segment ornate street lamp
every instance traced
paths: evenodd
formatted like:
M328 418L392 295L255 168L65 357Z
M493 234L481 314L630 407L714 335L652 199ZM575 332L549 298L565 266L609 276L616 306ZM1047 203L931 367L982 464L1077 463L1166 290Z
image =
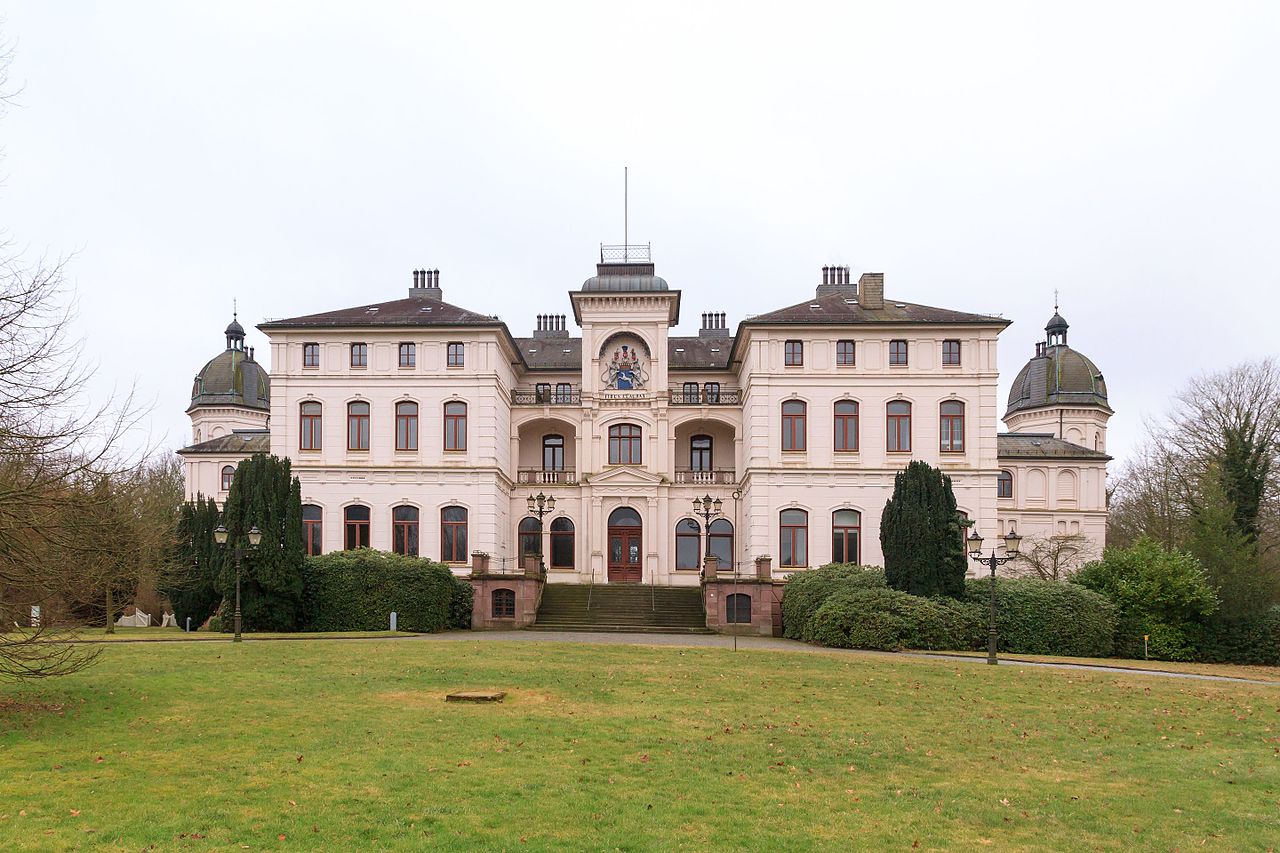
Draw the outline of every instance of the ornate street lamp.
M720 498L712 499L709 494L700 499L696 497L693 500L694 513L703 518L706 544L704 556L711 556L711 542L709 533L710 519L720 516L723 504Z
M539 559L539 567L542 568L543 558L542 542L544 529L543 524L543 518L554 511L556 502L554 496L547 496L540 492L537 496L530 495L527 499L527 508L529 513L537 515L539 523L537 555Z
M235 563L236 575L234 621L234 642L242 642L241 629L242 625L241 610L241 580L243 551L238 539L233 550ZM256 552L261 541L262 533L256 525L249 530L247 535L251 552ZM221 547L226 547L228 540L228 530L221 522L214 532L215 542Z
M996 571L998 566L1016 559L1019 555L1021 537L1011 525L1009 532L1003 537L1006 553L1006 557L997 557L995 547L988 558L982 555L983 538L977 532L976 527L967 539L969 553L972 560L990 568L988 651L988 664L997 665L996 590Z

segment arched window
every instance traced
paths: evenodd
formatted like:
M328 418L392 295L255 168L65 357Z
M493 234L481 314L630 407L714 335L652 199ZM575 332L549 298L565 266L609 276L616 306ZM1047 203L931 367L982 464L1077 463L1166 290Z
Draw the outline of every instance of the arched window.
M839 452L856 452L859 448L859 407L857 402L848 400L841 400L834 403L834 451Z
M712 471L712 451L713 447L712 438L707 435L695 435L690 438L690 471Z
M751 596L744 593L732 593L726 597L726 623L737 624L751 624Z
M699 569L700 557L700 525L692 519L683 519L677 523L675 532L676 546L676 569Z
M221 476L220 487L222 491L229 491L233 482L235 470L234 466L226 465L221 470Z
M393 533L392 543L394 553L417 557L419 553L419 510L415 507L402 505L393 508Z
M402 451L418 450L418 403L403 400L395 405L396 426L396 449Z
M575 565L575 530L573 522L567 517L558 517L550 523L550 537L551 569L573 569Z
M564 436L557 434L551 434L543 436L543 454L542 467L544 471L563 471L565 463L564 457L565 445Z
M464 507L451 506L441 509L441 561L448 563L461 563L467 561L468 513Z
M641 426L626 423L609 426L609 464L641 464Z
M965 409L964 402L950 400L940 403L940 448L942 452L964 452L964 431Z
M860 563L860 548L861 516L859 512L852 510L839 510L833 513L832 520L833 539L832 550L832 563Z
M370 507L361 505L354 505L344 508L344 525L345 529L344 546L345 550L354 550L358 548L366 548L370 546Z
M300 440L300 450L320 450L322 446L322 405L318 402L311 401L300 404L300 421L301 425Z
M465 451L467 447L467 404L455 401L444 404L444 449L448 451Z
M997 477L997 497L1009 499L1013 498L1013 476L1011 472L1006 470L1001 470Z
M493 589L491 594L492 618L515 618L515 590L504 588Z
M519 523L517 532L519 553L522 558L526 556L541 556L541 541L542 525L538 518L530 517L525 517Z
M710 523L708 530L710 555L717 557L721 566L728 570L734 565L733 526L727 519L716 519Z
M887 403L887 452L911 452L911 404L906 401L897 400Z
M807 405L803 401L789 400L782 403L781 409L782 417L782 451L804 451L806 447L806 419Z
M799 509L788 509L780 512L780 567L808 567L807 543L807 512Z
M322 554L322 511L319 506L307 504L302 506L302 518L304 534L304 542L307 555L316 556Z
M370 434L370 406L368 402L356 401L348 404L348 450L368 450Z

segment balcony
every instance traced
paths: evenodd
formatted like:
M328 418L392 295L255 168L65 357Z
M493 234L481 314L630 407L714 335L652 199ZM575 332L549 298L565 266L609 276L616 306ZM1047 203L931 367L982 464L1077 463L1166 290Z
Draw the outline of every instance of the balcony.
M521 484L538 485L542 486L551 485L572 486L577 485L576 475L575 471L532 469L521 468L517 472L517 482Z
M516 389L511 392L511 399L512 405L544 405L549 406L572 405L581 405L581 394L580 389L563 384L555 386L543 386L532 389Z
M712 470L676 470L675 475L675 484L704 485L736 485L736 472L731 469L714 469Z
M713 387L683 390L670 390L670 404L675 405L706 405L710 406L723 405L740 405L740 393L738 389L718 389Z

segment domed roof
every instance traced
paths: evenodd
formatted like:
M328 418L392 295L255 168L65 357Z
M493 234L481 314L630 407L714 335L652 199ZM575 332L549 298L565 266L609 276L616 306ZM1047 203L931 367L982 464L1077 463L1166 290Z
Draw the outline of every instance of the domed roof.
M201 406L231 405L266 411L270 410L269 393L270 378L266 370L240 349L228 349L206 363L196 376L193 385L190 408Z
M1048 334L1065 333L1069 328L1069 324L1065 320L1058 312L1055 307L1055 313L1046 325L1045 330Z
M581 292L645 292L668 291L668 285L665 279L654 274L654 264L647 261L633 261L629 262L602 262L597 265L597 274L585 280Z
M225 330L224 334L229 337L233 337L237 336L243 339L245 335L245 330L234 316L232 321Z
M1018 411L1055 405L1098 406L1109 409L1106 386L1102 373L1089 358L1065 343L1066 322L1057 313L1046 327L1050 343L1038 345L1036 354L1021 370L1013 381L1005 417Z

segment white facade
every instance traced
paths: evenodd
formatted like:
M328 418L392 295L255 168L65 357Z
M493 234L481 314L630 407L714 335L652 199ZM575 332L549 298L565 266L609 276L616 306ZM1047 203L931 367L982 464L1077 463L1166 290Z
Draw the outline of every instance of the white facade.
M923 459L951 476L959 508L991 539L1015 523L1020 532L1078 530L1100 545L1105 534L1105 459L1037 458L1036 445L1016 441L1029 458L1002 458L998 430L996 341L1007 320L883 300L883 276L869 274L853 284L846 268L826 268L815 299L742 322L732 337L722 315L708 314L698 338L671 337L682 299L646 263L604 264L570 299L581 336L570 337L564 316L541 316L533 338L514 338L502 322L442 302L437 272L415 272L410 298L262 324L271 344L269 452L290 458L324 552L358 544L394 551L416 536L417 553L463 567L473 550L490 554L494 568L518 566L529 496L555 497L540 538L552 582L697 584L706 538L677 537L677 525L705 536L706 521L692 512L696 496L722 501L712 549L747 573L762 555L781 573L842 559L880 565L879 518L897 473L912 459ZM223 463L228 441L186 449L189 491L226 496L210 479ZM1016 483L1012 499L996 498L999 471L1010 470ZM193 405L192 419L208 437L214 415ZM250 451L265 449L266 439L249 436ZM890 406L911 413L890 423ZM523 540L526 551L538 548L536 534ZM1044 415L1022 418L1040 430ZM416 405L416 428L406 419Z

